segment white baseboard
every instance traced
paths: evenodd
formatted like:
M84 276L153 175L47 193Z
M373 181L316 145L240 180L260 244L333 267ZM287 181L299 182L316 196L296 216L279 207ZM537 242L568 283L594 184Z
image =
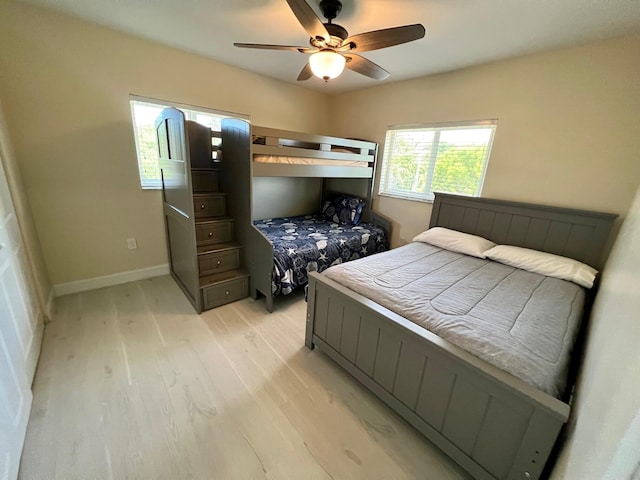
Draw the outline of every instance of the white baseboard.
M170 272L168 263L162 265L108 275L65 283L53 285L53 295L56 297L111 286L122 284L130 282L169 274Z

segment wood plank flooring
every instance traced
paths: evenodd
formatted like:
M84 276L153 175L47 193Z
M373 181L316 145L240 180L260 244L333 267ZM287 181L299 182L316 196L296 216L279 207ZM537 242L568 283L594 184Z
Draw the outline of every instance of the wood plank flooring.
M57 298L54 319L46 328L42 353L33 388L34 399L20 471L20 479L454 479L468 478L455 464L324 355L304 348L305 302L299 294L278 300L274 314L267 314L263 301L247 299L197 315L169 276Z

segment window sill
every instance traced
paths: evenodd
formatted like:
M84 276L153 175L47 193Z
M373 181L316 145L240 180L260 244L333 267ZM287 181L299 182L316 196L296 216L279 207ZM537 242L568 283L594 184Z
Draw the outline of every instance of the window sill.
M397 195L386 193L378 193L379 198L380 197L384 197L396 199L401 200L411 201L423 203L427 203L431 204L435 201L432 199L418 198L406 196Z

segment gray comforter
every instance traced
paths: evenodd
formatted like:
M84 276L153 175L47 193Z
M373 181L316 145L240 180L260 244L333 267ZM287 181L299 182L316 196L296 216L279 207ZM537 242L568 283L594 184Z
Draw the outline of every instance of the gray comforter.
M560 397L565 389L570 354L582 315L585 297L583 288L573 283L529 272L491 261L459 254L421 243L413 243L394 250L332 267L324 273L327 277L367 297L471 353L556 397Z

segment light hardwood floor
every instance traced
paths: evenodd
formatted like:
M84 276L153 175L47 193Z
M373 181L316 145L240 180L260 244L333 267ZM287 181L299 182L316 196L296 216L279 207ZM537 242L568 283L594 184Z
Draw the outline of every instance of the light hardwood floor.
M327 479L458 479L467 477L455 464L324 355L304 348L305 302L300 295L279 299L274 314L267 314L262 301L248 299L197 315L170 277L161 277L64 297L56 300L54 320L46 328L42 353L34 384L34 399L20 471L21 479L183 479Z

